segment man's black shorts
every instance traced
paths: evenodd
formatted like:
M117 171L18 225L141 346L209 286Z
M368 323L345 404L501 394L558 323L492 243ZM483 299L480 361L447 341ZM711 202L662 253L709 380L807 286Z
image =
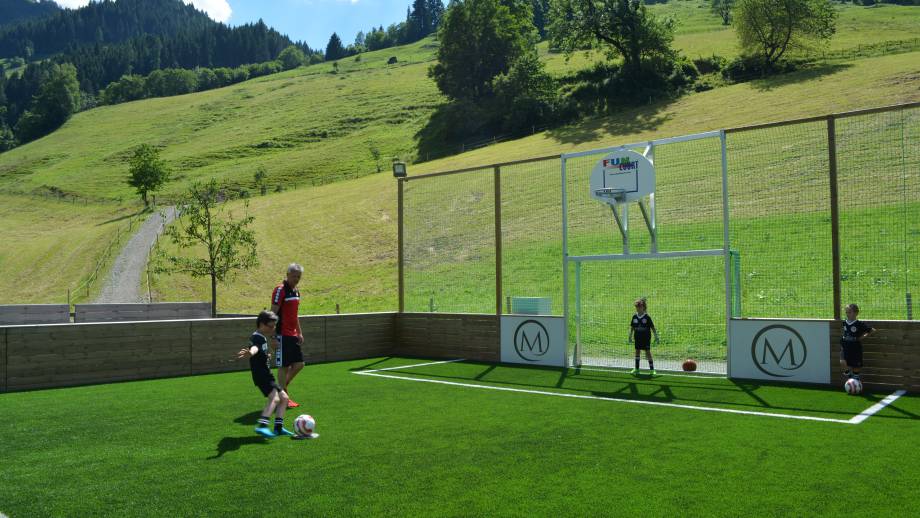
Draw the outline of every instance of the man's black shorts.
M863 348L861 343L857 342L852 342L841 346L840 358L845 361L847 366L861 368L863 365Z
M263 395L267 397L273 390L277 390L279 393L283 390L273 377L269 376L270 377L264 377L254 378L254 384L259 388Z
M281 339L281 362L282 366L286 367L296 363L301 363L304 361L301 346L298 342L298 337L292 336L282 336Z

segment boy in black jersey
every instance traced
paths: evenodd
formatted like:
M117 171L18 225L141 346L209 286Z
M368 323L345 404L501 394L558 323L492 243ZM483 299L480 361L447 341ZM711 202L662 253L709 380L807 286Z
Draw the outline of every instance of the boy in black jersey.
M271 372L269 365L269 350L267 336L272 336L278 319L277 315L270 311L262 311L257 318L257 330L250 336L250 346L239 351L238 358L249 358L250 366L253 382L268 399L254 432L269 438L282 435L291 436L295 434L283 428L283 417L287 407L288 397L287 393L279 386ZM275 412L274 431L269 427L271 416Z
M843 323L843 332L841 338L840 364L844 371L843 374L845 378L853 378L858 380L863 362L863 351L861 339L867 336L875 330L872 327L857 319L859 309L856 304L850 304L845 307L846 319Z
M650 316L646 313L647 309L647 301L643 298L635 301L636 312L631 319L630 325L629 342L635 342L635 366L631 373L635 375L639 373L640 357L640 351L644 350L649 364L650 374L654 375L656 374L650 349L652 333L654 333L656 345L659 341L659 338L656 327Z

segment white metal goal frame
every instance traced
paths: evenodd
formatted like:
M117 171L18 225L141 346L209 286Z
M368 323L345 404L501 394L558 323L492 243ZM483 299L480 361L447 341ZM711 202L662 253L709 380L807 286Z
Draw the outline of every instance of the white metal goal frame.
M682 257L722 256L724 265L725 301L725 336L728 337L728 328L732 315L732 261L730 248L726 137L724 129L695 134L633 143L598 149L562 154L561 159L562 258L563 280L563 314L566 324L566 366L581 366L580 314L576 314L576 334L574 347L570 347L568 330L571 317L569 304L570 286L569 263L575 263L576 283L576 308L579 308L580 286L579 272L583 263L593 261L616 261L646 259L661 259ZM628 229L624 224L628 216L628 205L623 207L623 213L618 213L619 209L615 204L611 207L618 227L623 238L623 254L580 255L570 256L568 238L568 215L569 211L567 173L567 162L575 158L640 148L645 148L644 154L654 163L654 150L656 146L714 138L720 139L721 159L722 249L673 251L659 252L658 247L654 194L650 196L649 204L640 203L640 208L650 234L652 247L650 253L630 253ZM726 375L731 375L726 361Z

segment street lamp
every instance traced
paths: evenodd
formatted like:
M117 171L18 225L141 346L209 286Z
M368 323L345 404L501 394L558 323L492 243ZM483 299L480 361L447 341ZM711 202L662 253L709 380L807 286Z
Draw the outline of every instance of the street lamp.
M393 176L396 178L403 178L407 177L407 172L406 163L398 160L395 160L392 165L393 171Z

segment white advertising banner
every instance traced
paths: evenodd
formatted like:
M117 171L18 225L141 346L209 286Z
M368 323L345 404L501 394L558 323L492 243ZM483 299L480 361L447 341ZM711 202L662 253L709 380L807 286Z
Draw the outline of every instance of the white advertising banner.
M565 320L561 317L529 316L501 316L501 362L506 363L513 363L562 367L565 366L566 347L565 340Z
M729 324L729 371L732 378L811 383L830 383L830 331L828 322L761 320L733 320Z

